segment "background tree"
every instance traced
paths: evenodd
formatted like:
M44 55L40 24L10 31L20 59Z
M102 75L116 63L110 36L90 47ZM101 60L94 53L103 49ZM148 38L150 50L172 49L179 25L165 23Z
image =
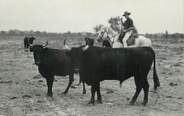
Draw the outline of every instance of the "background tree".
M101 29L105 27L104 25L100 24L101 25L96 25L94 28L95 33L98 33Z

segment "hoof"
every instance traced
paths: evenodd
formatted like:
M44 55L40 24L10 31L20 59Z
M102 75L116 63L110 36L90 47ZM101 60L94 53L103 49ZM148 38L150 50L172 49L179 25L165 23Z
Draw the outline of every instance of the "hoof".
M47 96L48 97L53 97L53 94L48 93Z
M62 94L65 95L69 92L64 91Z
M102 104L103 103L102 100L97 100L98 105L99 104Z
M47 100L49 101L53 101L56 100L52 97L47 97Z
M72 86L70 87L75 89L77 87L74 86Z
M135 104L133 102L129 102L129 105L132 106Z
M86 94L86 91L83 91L83 94Z
M143 102L142 105L142 106L146 106L147 102Z
M89 100L88 105L94 105L94 101L90 101Z
M80 83L76 85L76 86L80 86Z

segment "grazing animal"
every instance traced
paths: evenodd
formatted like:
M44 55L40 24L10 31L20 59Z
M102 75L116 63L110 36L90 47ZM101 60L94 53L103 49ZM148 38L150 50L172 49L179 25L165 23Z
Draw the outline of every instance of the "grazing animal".
M64 76L69 75L69 82L67 87L64 92L66 94L68 91L71 85L74 80L73 78L74 74L74 70L71 63L71 57L66 54L66 50L62 50L47 48L42 45L35 45L31 47L30 46L30 51L32 51L33 52L35 64L38 66L38 69L40 73L46 80L48 89L47 94L47 95L51 97L53 96L52 89L53 84L54 80L54 76Z
M37 38L31 37L25 37L24 40L24 48L27 49L33 44L33 41Z
M160 83L156 72L156 68L155 53L151 47L144 47L122 48L108 48L94 47L84 46L86 47L81 47L68 49L68 51L74 65L79 65L79 72L81 80L81 81L86 83L91 86L91 98L89 102L90 104L94 104L95 100L95 94L97 91L97 96L98 102L102 103L102 100L100 90L100 82L104 80L119 80L120 84L127 79L133 76L134 76L135 83L136 87L136 91L133 97L130 102L130 104L134 104L138 96L142 89L143 89L144 93L144 99L142 104L145 105L147 104L148 100L149 82L148 84L147 76L151 68L152 62L153 64L153 71L154 89L156 90L160 85ZM65 45L65 46L69 48L69 46Z

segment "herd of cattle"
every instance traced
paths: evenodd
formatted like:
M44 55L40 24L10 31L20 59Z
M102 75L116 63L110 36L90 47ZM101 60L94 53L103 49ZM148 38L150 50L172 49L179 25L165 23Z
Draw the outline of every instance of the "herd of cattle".
M100 82L104 80L117 80L121 83L130 77L134 77L136 87L136 91L133 97L130 102L130 104L134 104L138 96L143 88L144 94L143 105L146 105L148 101L149 85L148 81L147 76L153 64L153 75L154 89L156 90L160 85L159 79L157 75L156 68L156 63L155 54L154 50L150 47L143 47L121 48L106 48L93 46L94 40L89 38L85 38L86 44L82 46L78 47L71 47L66 44L66 38L64 42L65 49L54 49L48 48L44 45L37 45L39 44L32 45L32 37L28 39L28 41L25 37L24 42L25 48L27 48L27 40L29 46L30 51L33 52L35 64L37 65L40 73L46 80L48 88L47 95L52 97L53 93L52 92L52 88L54 80L54 76L64 76L69 75L69 82L67 87L64 92L66 94L71 86L74 80L74 73L78 72L79 74L80 80L83 84L83 93L86 93L85 87L85 83L91 86L91 98L88 104L94 104L95 100L95 93L97 93L97 102L102 103L102 99L100 91ZM29 39L31 40L29 44Z

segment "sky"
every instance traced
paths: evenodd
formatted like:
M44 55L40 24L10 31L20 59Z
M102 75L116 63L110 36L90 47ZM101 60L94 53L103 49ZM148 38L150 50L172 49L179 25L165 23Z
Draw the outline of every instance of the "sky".
M94 32L93 28L97 25L102 24L106 25L109 18L118 16L122 16L123 12L127 11L131 12L131 16L130 16L133 20L136 27L140 33L156 33L165 32L166 29L171 33L179 32L180 33L184 33L184 0L0 0L0 30L6 30L13 29L26 30L54 32L65 32L69 31L74 32Z

